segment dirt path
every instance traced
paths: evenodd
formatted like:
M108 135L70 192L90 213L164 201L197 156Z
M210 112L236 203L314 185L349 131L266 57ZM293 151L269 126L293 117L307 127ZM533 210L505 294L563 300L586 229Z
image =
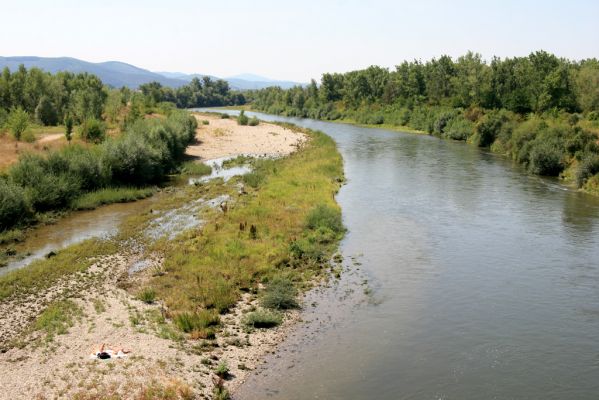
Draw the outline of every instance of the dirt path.
M256 126L239 126L234 118L222 119L218 116L207 114L194 114L199 123L196 136L198 143L188 147L187 154L205 160L209 160L218 158L245 154L275 156L286 156L296 150L306 139L305 135L280 126L263 122ZM204 125L201 121L208 121L209 125Z

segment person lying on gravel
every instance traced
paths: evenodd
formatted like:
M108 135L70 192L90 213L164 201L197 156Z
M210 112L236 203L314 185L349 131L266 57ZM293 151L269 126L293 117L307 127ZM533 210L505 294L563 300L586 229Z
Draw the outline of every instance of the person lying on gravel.
M99 347L95 348L89 358L98 359L121 358L126 357L127 354L130 353L130 350L126 350L122 347L117 348L116 350L108 349L103 342Z

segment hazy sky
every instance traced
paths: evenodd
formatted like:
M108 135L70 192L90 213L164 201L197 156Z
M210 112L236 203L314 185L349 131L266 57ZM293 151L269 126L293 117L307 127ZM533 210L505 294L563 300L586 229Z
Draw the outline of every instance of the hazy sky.
M322 72L342 72L374 64L391 67L404 60L427 59L444 54L458 56L469 50L481 53L483 57L524 55L542 48L560 56L578 59L599 56L599 0L544 1L522 0L515 1L417 0L408 1L374 0L361 1L321 0L286 1L252 0L143 0L0 0L0 55L70 56L90 61L118 60L156 71L199 72L223 77L249 72L273 78L303 81L320 77Z

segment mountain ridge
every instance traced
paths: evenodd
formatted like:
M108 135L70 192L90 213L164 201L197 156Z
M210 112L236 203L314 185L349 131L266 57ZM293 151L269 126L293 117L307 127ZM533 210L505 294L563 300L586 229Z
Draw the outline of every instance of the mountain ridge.
M75 73L87 72L98 76L105 84L115 87L120 87L124 86L135 89L140 85L154 81L158 82L164 86L176 88L186 85L195 77L202 79L203 77L208 76L212 79L224 79L206 74L187 74L179 72L155 72L127 63L113 60L95 63L86 61L71 57L52 57L22 56L6 57L0 56L0 69L7 67L12 71L16 71L21 63L27 68L36 67L51 73L62 71L67 71ZM280 86L285 89L302 83L274 80L257 75L245 73L229 78L224 78L233 90L242 90L259 89L271 86ZM245 80L238 77L245 76L261 79L259 80Z

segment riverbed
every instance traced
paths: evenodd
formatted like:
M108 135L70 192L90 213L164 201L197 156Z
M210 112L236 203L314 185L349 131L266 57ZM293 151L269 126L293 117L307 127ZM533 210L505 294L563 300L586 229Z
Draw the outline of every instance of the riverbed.
M287 118L247 112L265 120L284 121L323 131L334 138L344 159L347 183L337 196L349 232L341 247L347 269L365 275L368 287L356 285L353 291L365 291L374 301L362 301L339 293L308 307L307 324L288 339L249 380L235 396L240 399L537 399L596 399L599 392L599 199L562 186L557 180L534 177L506 159L464 144L425 136L305 119ZM342 279L353 279L348 271Z

